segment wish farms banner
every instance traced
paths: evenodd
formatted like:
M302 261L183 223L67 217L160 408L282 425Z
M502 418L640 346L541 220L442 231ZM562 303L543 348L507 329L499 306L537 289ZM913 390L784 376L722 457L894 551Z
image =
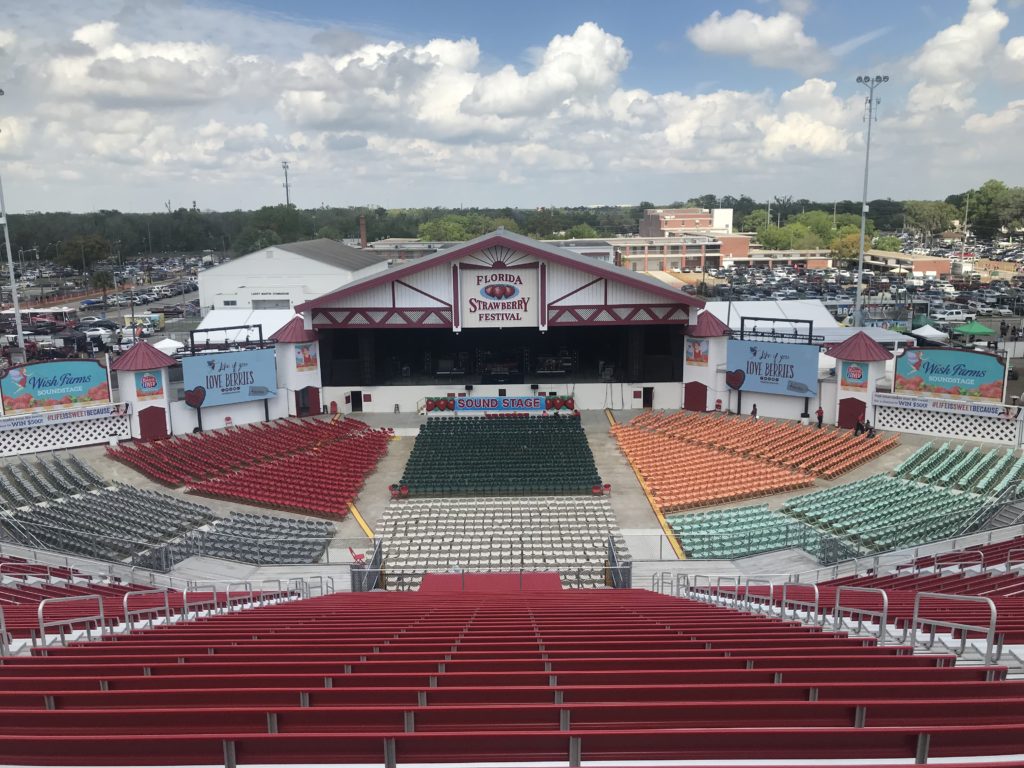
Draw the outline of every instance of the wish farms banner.
M275 353L273 348L197 355L183 358L182 363L185 386L185 403L194 408L217 406L273 398L277 393Z
M0 389L2 393L3 411L6 415L110 402L107 370L96 360L64 360L23 365L11 368L1 374Z
M755 392L800 397L816 396L818 392L818 347L814 345L756 341L750 340L729 340L727 348L727 364L726 383L732 389L744 392Z
M896 361L894 393L931 398L965 399L988 402L1002 402L1005 376L1005 365L1002 359L990 354L952 349L926 348L913 348L905 351Z

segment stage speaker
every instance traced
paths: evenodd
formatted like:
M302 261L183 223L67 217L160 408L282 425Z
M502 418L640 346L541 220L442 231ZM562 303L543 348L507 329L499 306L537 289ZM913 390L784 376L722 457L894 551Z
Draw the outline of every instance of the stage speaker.
M467 392L469 392L473 391L474 386L471 384L467 384L463 386Z
M539 389L539 385L537 384L531 384L530 386L531 390L536 391Z

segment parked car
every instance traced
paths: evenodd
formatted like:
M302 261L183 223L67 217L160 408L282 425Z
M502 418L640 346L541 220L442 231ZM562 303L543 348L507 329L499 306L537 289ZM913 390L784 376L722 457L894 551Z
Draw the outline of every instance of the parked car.
M945 309L934 311L930 316L935 320L951 324L966 323L976 319L975 313L959 309Z

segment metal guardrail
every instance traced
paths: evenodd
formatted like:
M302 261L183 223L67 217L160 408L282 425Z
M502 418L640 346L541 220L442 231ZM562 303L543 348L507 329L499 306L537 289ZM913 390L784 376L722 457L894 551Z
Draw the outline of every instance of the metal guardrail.
M787 581L782 584L780 608L780 618L786 619L786 610L789 605L793 606L792 618L807 623L819 625L823 622L824 617L820 616L820 593L817 584L805 584L795 581ZM790 590L795 587L813 590L813 600L804 600L789 596ZM804 616L801 620L797 608L805 609Z
M920 592L915 596L914 611L910 631L910 642L912 647L916 647L919 627L929 626L929 640L922 644L927 651L934 646L937 628L959 630L961 638L959 649L953 649L957 656L962 656L966 648L968 632L984 632L986 636L985 652L983 656L983 665L990 665L1000 658L1002 651L1002 640L1000 636L997 644L996 633L997 610L993 601L988 597L927 592ZM973 625L940 618L927 618L922 615L921 604L923 599L952 602L978 604L986 605L989 610L989 623L985 625Z
M186 588L183 593L182 610L181 615L183 619L187 619L191 607L195 607L197 618L199 614L199 610L205 608L212 614L219 612L217 601L217 589L216 585L212 583L206 584L193 584ZM190 593L195 593L200 592L204 594L210 594L209 598L200 598L194 602L189 600Z
M4 613L2 605L0 608L0 658L9 655L10 651L10 643L12 638L8 635Z
M38 638L33 634L33 645L42 644L45 648L46 642L46 630L53 627L57 627L60 642L62 646L66 645L66 628L70 628L73 623L85 623L85 630L87 639L92 640L92 622L98 622L101 638L105 630L105 620L103 600L101 595L84 595L43 599L38 606L37 613L39 634ZM98 613L63 617L49 621L45 621L45 612L48 607L58 604L65 604L73 602L91 602L96 601L98 608Z
M856 617L857 623L856 633L866 632L874 635L866 626L864 621L865 617L877 619L879 628L877 636L879 645L885 645L887 634L888 612L889 602L888 595L883 589L842 585L836 589L833 617L833 625L837 630L843 628L843 612L849 612L852 618ZM882 598L882 607L880 611L856 606L842 606L842 596L843 592L877 595Z
M155 589L134 591L125 593L122 602L122 607L126 625L130 629L134 627L135 620L148 616L148 628L154 628L154 618L160 614L161 605L154 606L150 605L132 610L129 605L131 597L150 596L161 594L163 598L162 607L166 622L171 620L171 613L169 601L169 587Z

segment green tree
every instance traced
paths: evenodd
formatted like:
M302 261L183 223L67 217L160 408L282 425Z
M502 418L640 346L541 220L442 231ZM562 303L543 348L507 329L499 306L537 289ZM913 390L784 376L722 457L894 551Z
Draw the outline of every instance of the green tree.
M900 251L902 247L902 242L899 237L893 236L883 236L874 239L872 247L877 250L896 252Z
M797 249L804 250L822 247L824 241L805 224L794 222L783 227L767 229L759 233L759 241L767 248L773 250L782 250Z
M819 210L813 210L797 214L791 217L788 223L798 223L806 226L819 238L820 242L825 243L830 241L834 233L832 215Z
M93 272L90 282L93 288L102 290L103 300L106 304L108 290L112 289L116 286L112 272L108 270L99 270Z
M274 229L258 229L253 226L248 226L234 239L234 247L237 253L244 255L270 246L279 244L284 241Z
M746 215L742 220L741 225L742 232L760 232L767 229L769 224L767 211L764 209L757 209Z
M957 216L957 210L950 202L918 200L920 201L906 201L904 207L908 227L917 232L927 239L949 229L953 221Z
M589 224L585 223L573 225L566 233L567 238L574 239L578 239L595 238L599 237L597 230Z
M832 241L830 247L835 256L840 260L848 262L857 259L859 255L859 232L844 234Z

